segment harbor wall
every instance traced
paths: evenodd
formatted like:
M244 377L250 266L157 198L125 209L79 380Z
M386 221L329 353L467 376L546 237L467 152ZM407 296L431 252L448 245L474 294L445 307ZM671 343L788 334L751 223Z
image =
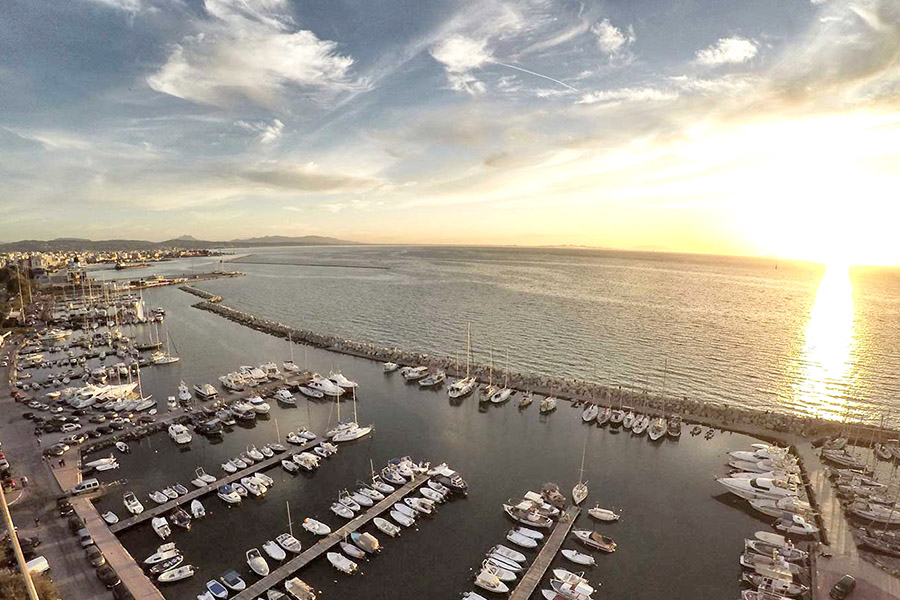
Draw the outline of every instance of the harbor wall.
M590 402L605 406L624 406L652 415L680 415L685 421L748 434L778 442L790 444L805 438L833 435L839 431L840 423L782 412L697 400L684 396L665 395L644 390L632 390L618 386L609 386L577 379L509 371L508 376L509 386L521 391L527 390L577 403ZM260 318L222 304L218 301L209 300L195 304L195 308L212 312L239 324L278 337L287 338L289 334L294 341L330 351L382 362L393 362L403 365L423 365L444 371L450 376L464 376L452 357L413 352L394 347L386 347L319 333ZM469 372L483 382L487 381L490 369L489 365L472 365ZM508 375L504 369L494 368L494 380L501 380Z

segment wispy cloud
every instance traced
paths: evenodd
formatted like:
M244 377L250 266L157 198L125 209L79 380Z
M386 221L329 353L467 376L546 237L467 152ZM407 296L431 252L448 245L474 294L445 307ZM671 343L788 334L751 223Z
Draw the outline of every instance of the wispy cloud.
M629 51L630 47L636 42L636 36L632 25L630 25L624 30L618 28L611 23L609 19L604 19L592 26L591 30L595 37L597 45L602 52L611 57L615 57Z
M493 59L487 47L487 40L483 39L479 40L470 38L457 34L439 42L431 51L432 57L443 65L446 71L449 85L452 89L473 94L483 93L486 86L473 75L472 71L481 67Z

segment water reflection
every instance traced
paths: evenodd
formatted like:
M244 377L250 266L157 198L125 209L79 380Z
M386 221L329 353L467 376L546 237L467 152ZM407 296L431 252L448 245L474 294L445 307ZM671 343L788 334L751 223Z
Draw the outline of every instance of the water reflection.
M828 266L820 282L805 333L805 344L799 359L803 368L795 388L794 401L816 416L839 420L846 412L852 380L851 362L856 342L853 291L848 266Z

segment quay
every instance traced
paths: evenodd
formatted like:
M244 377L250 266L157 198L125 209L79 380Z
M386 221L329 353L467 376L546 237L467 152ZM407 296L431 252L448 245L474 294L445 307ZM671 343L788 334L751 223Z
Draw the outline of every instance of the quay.
M412 480L358 516L348 522L342 527L322 538L314 545L274 570L267 576L261 579L233 597L232 600L252 600L264 595L266 591L304 567L312 561L324 554L336 544L380 514L389 509L405 496L429 480L431 476L424 474L417 474Z
M509 600L528 600L536 589L553 560L558 553L564 541L572 527L576 518L580 512L580 508L574 505L566 510L537 556L518 584L509 595Z
M132 527L195 499L216 491L220 486L231 483L249 475L269 468L280 463L283 458L291 454L304 451L321 444L321 440L315 439L296 447L296 449L290 448L286 451L281 453L276 453L272 456L236 472L228 475L202 488L197 488L177 498L145 510L139 514L109 526L111 532L116 533Z

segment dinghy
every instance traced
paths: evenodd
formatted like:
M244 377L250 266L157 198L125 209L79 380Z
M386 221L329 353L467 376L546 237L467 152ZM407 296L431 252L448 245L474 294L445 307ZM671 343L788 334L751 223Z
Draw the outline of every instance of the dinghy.
M113 524L118 523L119 519L115 513L111 511L102 514L103 520L108 524Z
M486 559L489 563L493 564L513 573L518 573L524 570L524 566L513 561L509 561L493 553L487 555Z
M521 547L530 549L537 547L537 541L534 539L518 533L514 530L509 530L506 536L507 540Z
M396 537L400 533L400 529L395 525L384 519L380 517L375 517L373 520L375 527L379 529L382 532L392 537Z
M483 568L476 577L475 580L475 585L489 591L497 593L505 593L509 591L509 587L504 583L495 575Z
M365 553L363 550L345 541L342 541L338 543L340 547L344 552L344 553L351 557L359 560L363 560L366 558Z
M390 515L396 522L405 527L410 527L414 525L414 520L410 517L396 510L391 510Z
M328 535L331 531L330 527L329 527L323 523L311 518L306 518L303 522L302 527L311 533L318 535Z
M327 559L337 570L347 574L351 574L358 570L358 566L355 562L336 552L328 552L326 555Z
M296 600L316 600L316 594L312 587L299 578L295 577L286 581L285 582L284 587L289 594ZM271 598L267 600L272 600Z
M593 556L581 553L575 550L569 549L563 549L561 552L565 558L574 563L586 566L593 566L595 563Z
M524 563L526 559L525 555L517 551L502 545L496 545L489 551L510 560L520 563Z
M271 559L278 561L283 561L286 557L286 551L280 547L279 544L272 540L268 540L261 545L263 550Z
M195 572L193 565L185 565L165 572L159 575L157 579L160 583L169 583L179 581L193 576Z
M276 537L276 541L284 550L299 554L302 550L302 546L300 541L289 533L283 533Z
M544 538L544 534L526 527L518 527L514 529L515 532L530 538L537 540L541 540Z

